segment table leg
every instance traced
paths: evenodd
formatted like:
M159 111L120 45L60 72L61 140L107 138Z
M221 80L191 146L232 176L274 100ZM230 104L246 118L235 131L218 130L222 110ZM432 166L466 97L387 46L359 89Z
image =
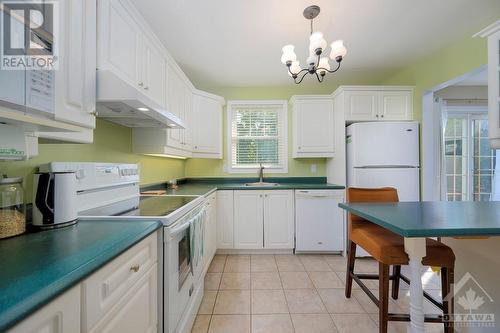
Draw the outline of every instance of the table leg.
M426 238L404 238L405 251L409 257L409 263L411 274L410 281L411 279L410 288L410 317L411 321L407 333L425 333L424 323L423 300L424 300L423 293L423 288L421 280L422 274L422 260L426 253Z

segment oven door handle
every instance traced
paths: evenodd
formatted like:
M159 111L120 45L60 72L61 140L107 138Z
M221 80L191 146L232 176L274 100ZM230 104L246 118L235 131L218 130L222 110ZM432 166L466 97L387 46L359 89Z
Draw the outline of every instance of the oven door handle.
M173 236L174 236L182 232L188 228L189 228L191 224L191 220L189 220L189 221L179 226L175 227L170 230L170 235Z

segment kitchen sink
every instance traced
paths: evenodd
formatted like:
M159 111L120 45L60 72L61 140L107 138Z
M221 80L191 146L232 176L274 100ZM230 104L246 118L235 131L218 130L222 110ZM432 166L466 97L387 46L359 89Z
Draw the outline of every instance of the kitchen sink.
M278 183L262 182L254 182L252 183L245 183L245 186L254 187L269 187L276 186L280 185Z

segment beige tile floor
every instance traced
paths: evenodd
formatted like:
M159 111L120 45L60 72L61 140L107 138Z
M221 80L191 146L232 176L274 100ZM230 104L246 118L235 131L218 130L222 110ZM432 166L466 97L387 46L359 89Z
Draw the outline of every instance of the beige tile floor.
M329 255L217 255L213 260L205 279L205 294L191 333L357 333L378 333L378 309L354 282L352 298L348 299L344 297L344 287L346 264L345 257ZM390 300L390 311L396 313L408 313L409 303L408 286L402 282L400 296L397 301ZM434 295L439 295L440 284L439 277L430 271L425 271L423 278L424 287ZM357 259L355 272L376 273L379 267L375 261L367 259ZM406 332L407 323L389 322L389 332ZM443 332L441 324L427 324L426 330L430 332ZM439 313L438 309L426 300L425 307L426 313ZM366 281L369 288L376 293L378 289L377 281Z

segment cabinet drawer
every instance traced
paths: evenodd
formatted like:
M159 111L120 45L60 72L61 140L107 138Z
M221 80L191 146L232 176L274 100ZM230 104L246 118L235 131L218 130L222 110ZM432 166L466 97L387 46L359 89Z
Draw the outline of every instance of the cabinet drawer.
M152 267L157 260L157 234L154 233L127 251L95 273L82 283L83 308L82 315L82 327L84 332L88 331L129 291L131 286L143 276L144 276L150 267Z

